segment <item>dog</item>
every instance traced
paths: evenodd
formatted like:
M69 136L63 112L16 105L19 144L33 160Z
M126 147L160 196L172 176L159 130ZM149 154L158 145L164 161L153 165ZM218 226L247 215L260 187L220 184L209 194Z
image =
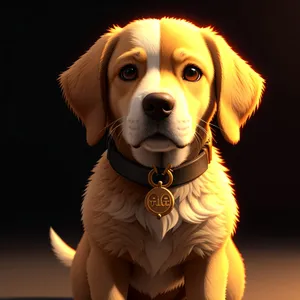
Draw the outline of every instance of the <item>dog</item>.
M210 125L213 117L217 115L219 127L225 139L232 144L239 143L240 129L257 109L260 104L265 85L264 79L228 45L225 39L210 27L201 28L187 20L166 17L159 19L142 19L134 21L122 28L115 26L99 38L94 45L67 70L60 75L59 80L64 96L70 108L85 125L88 145L96 145L109 128L109 146L94 168L85 193L82 208L82 218L84 233L75 252L50 227L50 236L53 249L59 259L66 265L71 267L72 294L75 300L167 299L210 300L239 300L243 297L245 286L245 269L243 259L232 239L236 229L239 214L232 183L218 149L212 145L213 135ZM165 193L159 206L152 196L160 198ZM149 189L153 192L150 198Z

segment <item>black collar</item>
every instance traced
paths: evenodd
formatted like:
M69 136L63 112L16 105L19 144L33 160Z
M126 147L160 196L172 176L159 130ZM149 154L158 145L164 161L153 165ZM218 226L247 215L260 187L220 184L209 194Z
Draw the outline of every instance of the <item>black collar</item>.
M113 139L114 138L109 137L107 157L113 169L120 175L129 180L144 186L151 187L148 181L148 175L152 168L149 168L142 165L126 158L118 151ZM171 187L179 186L188 183L202 175L206 171L211 160L212 148L211 142L207 142L203 147L200 152L198 156L194 159L186 162L177 167L173 168L172 167L172 171L174 179ZM161 168L157 168L159 174L158 174L153 178L154 182L158 182L160 180L165 183L167 177L161 173L165 170Z

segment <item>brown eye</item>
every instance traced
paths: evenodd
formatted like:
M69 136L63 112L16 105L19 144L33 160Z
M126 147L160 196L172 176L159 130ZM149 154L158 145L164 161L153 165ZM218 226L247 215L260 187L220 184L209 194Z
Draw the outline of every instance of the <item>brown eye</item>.
M125 65L120 71L119 76L121 80L126 81L132 81L136 79L137 79L138 75L138 71L136 66L132 64L127 64L129 65Z
M197 67L193 65L187 65L183 71L183 79L191 82L195 82L199 80L201 78L202 74L201 70Z

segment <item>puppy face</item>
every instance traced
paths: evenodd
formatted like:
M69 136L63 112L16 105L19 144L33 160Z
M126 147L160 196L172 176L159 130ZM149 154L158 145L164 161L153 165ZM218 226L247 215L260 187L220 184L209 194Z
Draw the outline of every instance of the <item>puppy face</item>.
M119 124L118 130L112 130L117 141L122 140L124 146L139 163L148 166L165 166L169 163L176 166L184 162L194 148L200 145L207 138L208 124L217 106L220 126L226 139L232 143L238 142L240 128L258 105L263 89L263 79L229 47L225 40L208 28L200 28L183 20L164 18L160 20L154 19L139 20L131 23L122 29L116 28L100 38L94 46L59 78L68 102L87 127L88 142L93 145L101 136L105 122Z
M124 139L130 147L136 160L145 165L165 165L169 163L177 165L183 162L189 153L189 147L194 140L199 121L207 109L210 99L210 88L213 80L214 72L213 63L208 49L203 38L201 38L198 28L188 23L182 23L154 20L148 20L133 23L124 30L109 63L108 74L110 90L110 107L115 119L121 118Z

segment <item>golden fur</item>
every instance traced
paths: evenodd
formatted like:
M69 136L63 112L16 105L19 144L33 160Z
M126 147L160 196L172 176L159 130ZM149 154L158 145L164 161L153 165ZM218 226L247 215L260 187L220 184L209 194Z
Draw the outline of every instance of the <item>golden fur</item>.
M67 265L72 265L72 287L74 300L116 300L127 299L129 285L139 292L139 299L170 299L172 293L184 289L188 300L226 300L241 300L244 292L245 273L242 259L231 238L235 231L238 211L231 183L217 149L213 148L212 160L207 170L202 176L187 184L171 189L176 201L175 207L171 213L158 220L146 211L143 200L148 190L118 175L111 167L104 153L94 169L86 191L82 207L82 217L84 233L76 252L68 247L51 228L50 233L53 247L58 257ZM208 125L216 110L223 135L230 143L238 143L240 136L240 128L259 105L265 81L230 48L224 39L209 28L199 28L187 21L169 18L138 20L122 28L116 27L101 37L85 54L60 76L60 82L67 102L86 127L88 144L93 145L103 136L105 126L117 120L122 125L112 130L118 149L123 155L144 165L150 165L157 160L155 154L133 149L134 138L144 133L143 120L140 116L137 104L141 97L153 91L168 92L176 98L177 110L168 126L178 132L176 136L183 136L178 142L187 143L186 148L173 150L165 154L163 164L170 162L179 165L184 161L194 157L200 147L194 134L201 129L197 136L205 140L210 133ZM198 83L182 82L179 75L187 62L200 65L203 75ZM134 62L138 65L139 78L132 82L123 82L117 77L120 67ZM179 129L177 124L184 124L186 129ZM161 35L156 40L154 31ZM141 129L133 128L135 123Z

